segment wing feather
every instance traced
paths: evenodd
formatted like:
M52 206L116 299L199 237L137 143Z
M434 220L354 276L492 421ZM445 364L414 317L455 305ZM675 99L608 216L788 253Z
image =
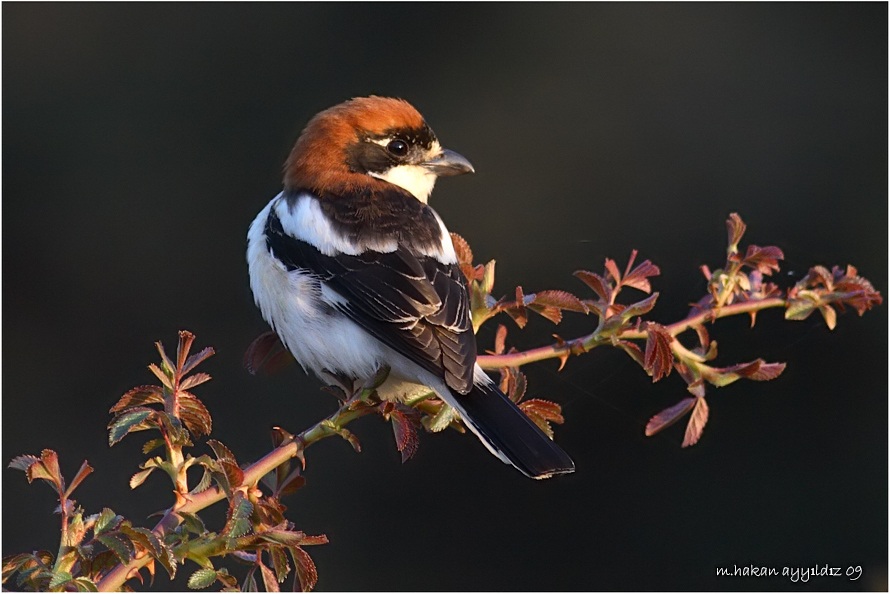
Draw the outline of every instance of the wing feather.
M347 301L339 306L342 312L382 342L445 380L450 387L460 393L467 393L472 387L476 353L475 340L470 322L467 290L457 264L446 264L401 245L393 252L367 251L359 255L337 254L331 256L323 254L309 243L288 235L274 209L270 213L266 226L267 243L274 256L289 268L309 271Z

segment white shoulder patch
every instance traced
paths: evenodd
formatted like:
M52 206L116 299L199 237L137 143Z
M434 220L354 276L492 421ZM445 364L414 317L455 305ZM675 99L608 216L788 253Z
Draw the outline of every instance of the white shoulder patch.
M457 263L457 257L450 234L437 212L433 211L441 233L441 242L435 249L427 250L420 250L424 255L433 257L445 264L452 264Z
M357 255L369 249L380 252L393 252L398 248L397 243L394 239L377 242L366 242L361 245L355 245L334 228L327 216L322 211L318 199L307 193L303 193L292 202L283 198L283 193L277 196L273 206L286 234L312 245L325 255L332 256L342 253L350 255Z

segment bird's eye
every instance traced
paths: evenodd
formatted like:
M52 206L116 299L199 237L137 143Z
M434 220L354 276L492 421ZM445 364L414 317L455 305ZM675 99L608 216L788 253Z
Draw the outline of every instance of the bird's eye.
M387 144L386 148L388 152L394 156L399 157L403 157L407 155L409 150L408 143L401 139L397 138L392 140Z

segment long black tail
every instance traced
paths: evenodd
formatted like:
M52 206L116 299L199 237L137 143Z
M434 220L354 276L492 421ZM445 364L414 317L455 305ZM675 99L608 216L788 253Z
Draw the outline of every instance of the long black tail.
M568 454L549 438L505 395L492 383L476 384L470 393L463 395L452 392L447 400L461 415L465 423L492 453L506 463L511 464L526 476L536 479L548 478L554 475L574 472L576 466Z

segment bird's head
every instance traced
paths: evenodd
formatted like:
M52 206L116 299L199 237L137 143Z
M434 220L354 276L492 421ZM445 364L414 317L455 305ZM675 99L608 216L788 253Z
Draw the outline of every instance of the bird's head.
M406 190L422 202L426 203L437 177L474 172L471 163L456 152L442 148L434 133L417 110L405 100L372 96L352 99L323 111L312 118L298 139L285 164L284 184L286 189L303 188L321 192L358 190L383 184L393 184Z

